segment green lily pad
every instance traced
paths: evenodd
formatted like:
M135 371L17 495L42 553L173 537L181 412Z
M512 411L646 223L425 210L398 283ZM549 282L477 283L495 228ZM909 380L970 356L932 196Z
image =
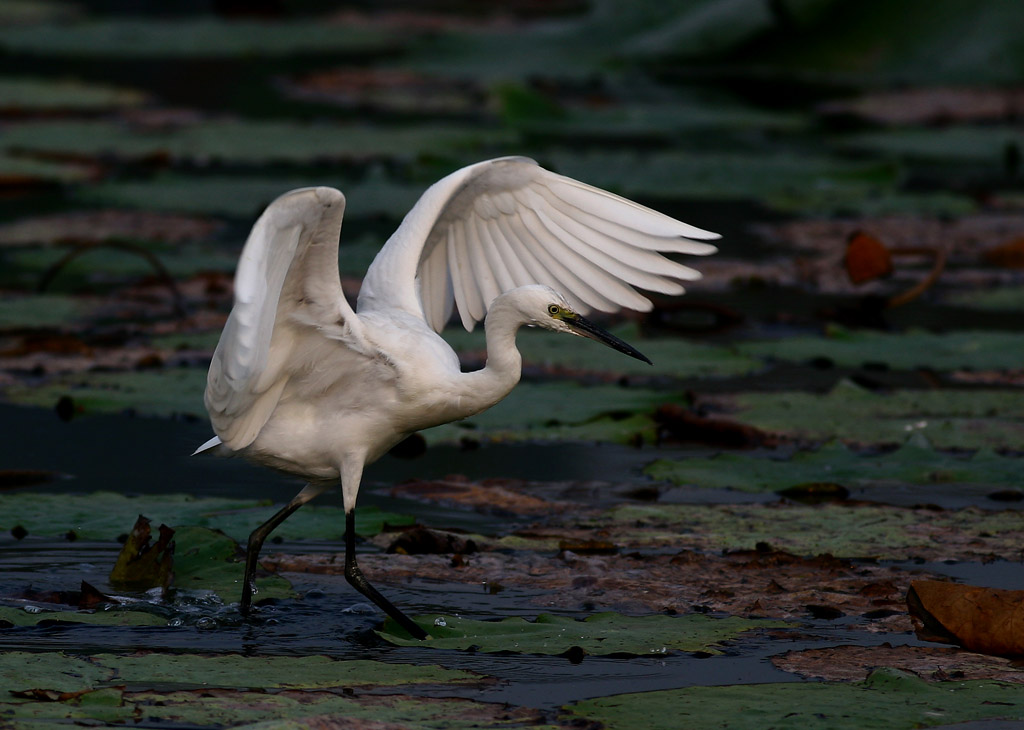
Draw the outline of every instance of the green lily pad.
M730 488L750 492L776 491L797 485L818 482L838 483L848 487L884 487L894 482L918 484L959 483L998 487L1019 486L1024 463L1023 459L1001 456L990 450L981 450L968 458L937 451L921 438L912 437L898 451L863 457L840 443L831 442L812 452L801 451L786 459L731 453L722 453L710 458L660 459L647 466L643 472L656 479L707 488Z
M483 727L536 727L537 711L521 708L510 708L506 703L489 703L457 698L432 698L400 694L347 696L336 691L283 691L271 693L260 691L218 689L160 692L129 692L119 688L107 688L56 701L0 703L0 712L12 727L66 727L69 721L83 725L102 724L117 727L131 724L140 716L155 724L195 728L245 727L266 730L308 730L325 722L353 727L404 727L431 730L471 730Z
M663 152L653 155L624 152L607 153L557 153L545 157L562 173L614 191L627 197L747 200L763 201L770 205L779 202L791 210L803 199L813 209L828 209L825 203L845 205L850 201L893 190L899 178L899 169L888 163L846 161L806 155L776 155Z
M571 370L643 376L667 376L681 378L708 377L729 377L752 373L763 366L755 357L737 352L732 348L692 342L682 338L643 338L635 324L610 328L612 333L636 347L652 361L653 365L641 362L609 348L575 338L554 335L550 332L524 328L517 335L516 344L522 355L526 367L554 367ZM450 327L441 334L457 352L485 352L486 344L482 326L470 333L459 327Z
M972 163L986 163L1002 168L1006 147L1014 145L1018 150L1024 148L1024 132L1015 127L971 126L952 126L938 128L902 129L860 134L846 138L842 143L844 148L872 154L878 156L893 156L904 159Z
M25 25L53 21L65 21L77 18L82 14L81 8L77 4L60 0L0 0L0 23L3 27Z
M1013 369L1021 366L1024 349L1024 335L1012 332L962 331L941 334L917 330L894 334L871 331L856 331L833 327L822 337L792 337L781 340L739 343L735 349L746 355L798 362L820 357L828 358L840 366L857 367L867 363L884 363L895 369L911 369L922 367L942 371L964 368L979 369Z
M952 305L988 311L1010 311L1019 312L1024 311L1024 287L1002 286L975 291L961 292L947 296L946 301Z
M9 52L65 57L217 58L254 56L277 57L301 54L340 54L364 57L368 54L394 50L400 46L399 37L394 33L364 26L355 27L321 20L279 21L272 24L252 21L223 21L207 17L187 18L165 18L155 19L113 19L84 21L73 24L40 24L0 28L0 46Z
M772 432L820 441L839 440L863 443L903 443L911 433L920 432L937 448L989 448L1018 450L1024 448L1024 393L1012 389L990 390L901 390L885 393L875 393L843 380L827 394L816 394L801 392L745 393L731 398L738 409L735 417L750 425Z
M106 85L85 83L76 81L23 78L0 78L0 111L23 110L101 110L119 107L132 107L145 103L147 96L143 93L135 90L118 88Z
M239 164L302 163L353 159L411 157L420 154L438 154L459 149L472 149L483 144L501 144L513 141L507 132L446 124L423 124L401 127L385 127L365 125L219 119L188 124L162 131L127 128L123 125L103 120L34 121L30 123L13 123L5 126L3 144L7 147L34 153L65 154L86 157L113 156L120 159L139 160L168 156L177 161L220 161Z
M5 296L0 302L0 329L15 328L58 328L88 317L99 309L99 303L84 300L79 296L51 295L21 295Z
M0 180L9 183L20 183L25 185L81 182L90 180L96 176L96 170L92 166L73 162L59 162L14 155L0 149Z
M586 387L572 380L552 383L521 383L502 401L490 409L465 420L425 430L423 434L428 443L451 443L467 437L497 441L546 440L595 440L619 442L629 442L639 435L647 437L653 436L654 423L649 414L668 397L664 392L649 389L603 385Z
M188 526L175 529L174 587L189 590L211 591L219 596L225 604L238 600L243 583L244 563L239 547L234 540L220 532L204 528ZM256 579L256 601L277 598L289 598L295 595L288 581L278 576L269 576Z
M582 701L563 708L572 716L599 723L610 729L655 730L685 727L711 727L758 730L768 727L784 730L804 730L808 728L827 728L831 730L858 730L926 727L993 718L1024 721L1024 689L1021 685L987 680L928 682L914 675L891 669L877 669L859 683L777 683L700 687L627 694Z
M13 651L0 654L0 685L11 690L43 689L66 692L96 689L113 684L130 685L137 689L158 687L247 688L314 689L348 687L390 687L421 684L462 684L480 681L480 676L469 671L447 669L434 665L417 665L388 663L367 660L338 660L323 656L288 657L284 656L247 656L235 655L209 656L190 654L146 653L125 656L101 654L84 657L73 657L61 652L25 652Z
M108 681L114 674L106 667L100 666L87 659L62 652L35 652L5 651L0 654L0 686L11 691L19 691L39 688L43 688L59 692L76 692L90 689ZM10 702L10 695L5 693L3 700Z
M507 618L497 622L479 621L454 617L420 617L415 621L430 633L431 638L425 642L410 637L390 620L386 621L384 630L376 632L383 638L398 645L463 650L473 647L482 652L509 652L556 655L577 647L592 655L626 654L635 655L662 655L672 651L721 653L721 642L738 638L744 632L761 628L779 628L791 625L781 621L744 619L739 617L713 618L698 614L675 617L662 615L631 617L609 612L593 615L582 621L568 617L542 614L533 622L520 618Z
M8 623L14 626L35 626L42 622L56 622L100 626L166 626L167 618L148 612L114 607L95 611L53 610L41 610L37 612L30 612L18 607L0 606L0 623ZM0 669L0 679L4 672Z
M56 494L34 491L28 492L0 493L0 530L6 531L19 524L31 535L58 537L72 531L81 539L112 541L130 530L138 515L143 513L155 524L181 524L221 531L238 542L244 542L252 530L271 516L277 508L269 503L246 499L233 499L214 497L198 498L187 495L143 495L131 497L111 492L97 492L90 494ZM339 506L313 504L303 507L276 529L274 535L290 540L341 540L345 530L344 510ZM414 517L379 510L370 504L356 509L356 533L364 537L378 534L386 524L395 526L414 524ZM176 554L183 555L181 543ZM189 531L192 527L178 529Z
M92 372L58 376L43 385L33 387L17 384L3 389L7 399L14 403L51 407L63 396L71 396L77 408L82 414L118 412L128 409L151 415L191 414L201 417L206 414L202 399L206 383L206 372L195 368L169 368L160 370L123 372Z
M361 686L390 687L419 684L464 684L479 681L480 675L462 670L446 669L436 665L419 665L388 663L369 660L338 660L324 656L289 657L285 656L206 656L191 654L146 654L127 656L102 654L92 657L93 664L110 668L115 673L119 683L127 683L138 689L170 685L243 689L247 688L316 689Z
M1020 4L1010 1L971 5L952 0L937 0L933 2L896 2L865 6L840 2L817 2L820 11L806 23L779 22L774 32L729 57L729 62L755 69L761 79L767 71L792 78L793 74L806 74L812 68L816 79L834 79L849 85L887 86L944 84L997 86L1014 84L1024 70L1024 58L1017 31L1024 19Z
M754 550L762 543L797 555L831 554L837 557L905 560L910 556L934 560L955 559L976 559L992 553L1013 560L1024 531L1024 513L1016 511L990 512L973 508L939 511L871 505L824 504L813 506L797 504L774 503L768 504L710 505L661 504L657 505L620 505L591 520L589 525L604 532L604 538L620 546L637 547L652 546L709 550ZM514 535L497 541L501 546L517 549L557 549L557 538L554 545Z
M395 182L378 176L358 181L348 181L335 175L328 177L271 177L193 176L177 173L166 173L145 181L105 181L81 190L78 195L85 202L155 210L222 215L254 220L270 202L287 191L316 184L323 184L340 189L347 198L345 221L385 216L399 221L410 210L427 185ZM342 247L349 245L349 240L343 234Z

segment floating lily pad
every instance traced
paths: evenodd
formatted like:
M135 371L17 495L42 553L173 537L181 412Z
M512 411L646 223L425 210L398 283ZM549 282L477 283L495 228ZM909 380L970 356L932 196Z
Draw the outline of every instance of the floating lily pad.
M177 368L154 371L80 373L56 378L40 386L11 385L3 391L10 401L21 404L53 407L62 396L70 396L81 414L119 412L128 409L151 415L190 414L203 417L205 413L202 398L206 383L206 372L193 368Z
M484 143L499 144L513 141L507 132L446 124L422 124L400 127L366 125L218 119L183 125L166 130L135 129L104 120L70 121L35 121L31 123L11 123L5 127L3 141L7 149L16 148L27 152L91 157L110 156L127 160L142 160L169 157L174 160L205 162L217 160L229 163L266 164L410 157L420 154L438 154L459 149L472 149Z
M162 626L167 624L167 618L152 613L136 610L115 608L94 611L51 610L36 606L29 612L22 607L0 606L0 625L4 624L22 627L54 622L100 626ZM0 669L0 678L4 675Z
M635 325L612 327L612 333L636 347L652 361L653 365L641 362L609 348L571 337L563 337L544 331L522 328L517 335L516 344L523 357L525 368L542 367L584 372L649 376L661 375L682 378L705 377L727 377L748 374L763 367L756 358L736 352L734 348L692 342L682 338L643 338ZM485 353L486 345L482 326L468 334L462 327L452 326L441 334L458 352Z
M954 126L931 129L904 129L860 134L847 138L842 145L848 149L871 153L877 156L893 156L905 159L990 164L998 169L1002 168L1007 147L1014 146L1019 150L1024 148L1024 132L1017 127L969 126Z
M297 21L279 21L273 24L250 21L223 21L207 17L187 18L164 18L156 19L121 19L93 20L61 25L40 24L17 27L0 26L0 46L9 52L66 57L116 57L212 58L253 56L276 57L303 54L340 54L364 57L368 54L392 51L400 46L398 36L390 32L364 26L356 27L319 20Z
M591 655L625 654L638 655L663 655L673 651L721 653L721 642L738 638L742 633L753 629L787 627L785 622L767 620L757 621L738 617L714 618L698 614L675 617L662 615L631 617L613 613L600 613L581 621L568 617L542 614L533 622L520 618L507 618L497 622L478 621L453 617L421 617L415 621L430 633L431 638L425 642L411 638L390 620L378 634L388 641L398 645L463 650L473 647L482 652L509 652L556 655L578 648Z
M399 183L380 177L373 177L355 182L333 176L293 177L269 177L191 176L167 173L148 181L119 181L103 182L82 190L79 196L85 201L113 205L128 206L146 209L231 216L254 220L271 201L289 190L319 184L339 188L347 198L345 220L386 216L399 220L410 210L427 185ZM349 241L343 234L342 245L348 245Z
M220 532L205 528L187 526L176 528L174 536L176 548L173 560L174 572L174 587L187 590L211 591L217 594L225 604L238 600L243 582L244 563L239 547L234 540ZM277 576L257 578L257 601L276 598L289 598L295 595L288 581Z
M783 340L739 343L736 348L742 354L800 362L824 356L842 367L858 367L866 363L883 363L895 369L928 368L937 372L965 368L978 369L1008 369L1020 367L1024 363L1021 354L1024 350L1024 335L1015 332L961 331L940 334L918 330L895 334L861 330L855 331L832 327L824 337L790 337Z
M558 153L545 157L562 173L614 191L627 197L752 200L783 204L787 209L798 207L801 200L814 209L828 209L831 200L842 206L881 192L892 191L899 177L899 170L891 164L872 162L852 162L805 155L752 155L666 152L650 155L627 152L576 154Z
M607 728L629 728L637 730L673 729L680 727L720 727L740 730L828 728L832 730L852 730L924 727L991 718L1024 720L1024 689L1021 685L987 680L930 683L911 674L891 669L877 669L864 681L853 683L779 683L689 688L619 695L580 702L564 708L574 716L601 723Z
M1000 456L990 450L982 450L969 457L936 451L922 439L912 438L895 452L865 456L856 453L840 443L830 443L813 452L801 451L786 459L723 452L711 458L659 459L644 469L645 473L654 478L706 488L731 488L749 492L776 491L804 483L830 482L849 487L883 486L895 482L925 485L941 483L966 483L998 487L1019 486L1024 459Z
M25 78L0 78L0 112L25 111L103 110L112 108L137 106L145 102L147 97L143 92L104 85L74 81Z
M825 504L813 506L777 503L767 504L711 505L660 504L656 505L621 505L588 522L596 529L604 531L606 538L621 546L655 546L711 550L755 550L760 545L802 556L828 553L836 557L855 558L905 559L910 556L934 560L975 559L991 554L1013 560L1020 547L1015 547L1024 536L1024 512L988 512L972 508L938 511L870 505ZM533 538L513 536L498 541L500 545L515 548L549 549L558 547Z
M664 392L649 389L603 385L599 386L584 386L572 380L552 383L521 383L502 401L490 409L465 420L427 430L422 433L429 443L457 442L465 437L498 441L545 440L595 440L619 442L629 442L639 435L653 437L654 422L649 414L667 397Z
M46 184L80 182L91 180L97 176L97 171L92 165L70 162L60 162L13 155L0 149L0 184L13 186L20 185L26 186Z
M890 87L912 83L927 85L953 83L980 86L1011 86L1019 80L1024 62L1017 31L1024 19L1021 6L1013 1L966 5L955 0L885 3L868 7L840 2L811 2L823 12L816 13L811 22L800 24L780 22L774 32L730 57L731 63L748 65L763 76L767 70L791 77L813 69L815 79L833 79L842 83Z
M128 532L139 514L145 514L154 524L187 525L222 531L239 543L245 541L252 530L271 516L279 506L254 500L213 497L198 498L185 495L143 495L131 497L111 492L97 492L90 494L56 494L35 491L31 492L0 493L0 531L6 531L19 524L30 534L50 537L63 536L72 530L79 539L111 541ZM341 540L345 530L344 510L339 506L311 504L304 507L279 526L274 534L289 540ZM413 524L413 517L382 511L370 504L356 509L356 532L363 536L371 536L380 532L386 524L395 526ZM184 535L191 535L193 527L186 527ZM180 543L176 555L180 558L183 548ZM218 543L214 550L227 549Z
M99 305L79 297L60 295L30 295L28 296L8 296L0 300L0 328L38 328L61 327L87 317L98 309Z
M988 288L978 291L956 293L947 297L947 301L952 305L988 311L1012 311L1019 312L1024 311L1024 287L1008 287Z
M408 727L429 730L469 730L506 725L537 727L541 713L527 708L511 708L505 703L489 703L457 698L431 698L400 694L376 695L363 693L353 696L333 691L287 690L271 693L260 691L216 689L128 692L118 686L66 698L50 697L41 702L0 703L0 711L8 723L17 727L64 727L69 720L82 725L101 723L117 727L133 723L140 716L155 724L195 728L247 727L282 730L304 730L327 723L354 728Z
M102 654L91 658L94 664L109 668L115 675L119 683L128 683L139 689L170 685L210 688L312 689L350 687L390 687L418 684L465 684L479 681L482 677L472 672L443 668L439 666L387 663L368 660L341 661L324 656L289 657L285 656L246 656L236 655L214 656L170 654L144 654L129 656Z
M447 669L434 665L421 666L362 660L339 661L325 656L288 657L284 656L208 656L192 654L146 653L123 656L108 653L76 658L60 652L13 652L0 653L0 683L9 690L42 689L69 692L100 688L112 684L129 684L138 689L168 686L214 688L255 688L308 689L379 686L384 687L420 684L462 684L480 681L480 676L471 672Z
M885 393L874 393L843 380L828 393L821 395L802 392L744 393L731 398L738 410L735 417L744 422L767 431L822 441L837 439L851 442L901 444L912 432L921 432L936 448L1005 448L1015 450L1024 448L1024 393L1018 390L901 390Z

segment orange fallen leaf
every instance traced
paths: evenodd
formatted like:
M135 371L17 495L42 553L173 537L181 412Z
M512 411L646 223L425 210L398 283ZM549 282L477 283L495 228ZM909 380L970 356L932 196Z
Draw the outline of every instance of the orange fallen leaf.
M891 273L893 268L890 252L886 246L877 239L861 231L857 231L850 236L847 246L845 261L846 269L850 279L855 284L861 284Z
M1002 590L937 581L913 581L907 595L907 605L918 637L922 640L956 644L966 649L987 654L1006 656L1024 655L1024 590Z

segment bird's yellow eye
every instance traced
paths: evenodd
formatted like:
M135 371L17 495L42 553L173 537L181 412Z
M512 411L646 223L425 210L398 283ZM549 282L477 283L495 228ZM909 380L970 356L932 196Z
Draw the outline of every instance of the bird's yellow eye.
M550 315L554 316L560 314L560 308L557 304L552 304L548 306L548 311Z

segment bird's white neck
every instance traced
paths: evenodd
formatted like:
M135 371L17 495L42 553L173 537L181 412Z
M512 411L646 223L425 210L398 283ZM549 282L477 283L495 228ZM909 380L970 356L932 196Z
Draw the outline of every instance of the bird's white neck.
M495 404L506 396L521 379L522 359L515 342L517 330L527 322L514 302L513 291L497 297L490 306L484 323L487 348L487 358L485 367L477 371L463 374L460 379L462 387L462 404L467 410L471 409L467 415L475 414Z

